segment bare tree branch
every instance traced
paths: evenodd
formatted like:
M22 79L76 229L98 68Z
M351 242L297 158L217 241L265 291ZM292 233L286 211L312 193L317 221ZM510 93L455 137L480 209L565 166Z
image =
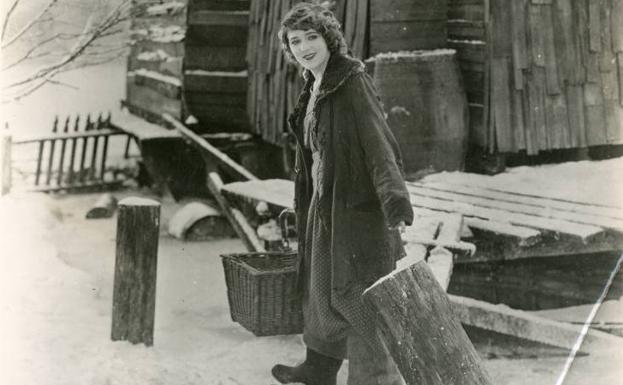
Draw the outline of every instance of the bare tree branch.
M42 19L43 17L49 10L58 0L50 0L48 3L40 13L28 23L18 32L6 42L2 38L1 48L5 49L17 40L34 25Z
M17 7L18 4L20 0L15 0L7 12L7 13L3 22L2 31L0 37L0 41L4 41L4 39L9 22L13 13Z
M129 19L128 8L131 4L130 0L124 0L104 17L99 19L99 23L93 27L94 14L89 19L80 34L61 34L44 40L27 52L19 61L23 61L34 57L45 56L47 52L41 52L45 45L51 43L54 39L68 39L72 37L78 37L77 41L62 59L36 71L32 74L3 87L13 95L7 99L3 97L3 103L19 100L31 94L46 84L55 83L54 77L63 72L78 68L106 63L118 59L119 55L114 54L126 48L125 44L117 48L113 48L99 53L91 51L94 43L101 39L121 33L124 29L115 27ZM82 56L90 58L88 60L81 60ZM18 63L12 63L11 67ZM107 53L111 57L106 57Z

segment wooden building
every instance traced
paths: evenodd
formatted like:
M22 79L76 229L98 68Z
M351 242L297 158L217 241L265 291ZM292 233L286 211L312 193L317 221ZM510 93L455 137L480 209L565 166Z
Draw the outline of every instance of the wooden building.
M247 68L245 59L247 43L249 0L186 0L174 1L138 0L134 2L131 27L132 33L132 46L128 61L127 86L127 97L124 103L131 112L153 122L160 122L161 114L166 112L179 120L198 123L195 127L200 131L223 132L249 131L246 115Z
M543 151L623 144L623 26L623 0L391 0L336 0L334 12L341 22L346 40L354 55L364 60L385 51L456 49L469 106L469 144L490 153L525 153L533 156ZM157 123L164 111L200 132L250 132L264 143L285 148L286 118L293 108L302 83L297 68L283 58L276 35L281 19L296 0L136 0L132 22L133 44L129 59L126 106L135 113Z
M449 0L448 25L448 45L458 51L470 107L471 142L491 152L504 153L524 151L529 155L535 155L542 151L619 144L623 144L623 22L623 0Z

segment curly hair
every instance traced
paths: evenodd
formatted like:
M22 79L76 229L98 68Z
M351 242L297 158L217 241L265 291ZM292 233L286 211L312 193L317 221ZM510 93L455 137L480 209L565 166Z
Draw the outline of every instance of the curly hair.
M307 30L312 29L319 33L324 39L331 54L338 53L347 54L347 46L342 33L340 30L341 26L339 22L325 4L321 4L317 2L301 2L292 7L290 11L283 18L278 34L282 49L287 60L294 63L297 63L290 48L288 40L288 32L294 30Z

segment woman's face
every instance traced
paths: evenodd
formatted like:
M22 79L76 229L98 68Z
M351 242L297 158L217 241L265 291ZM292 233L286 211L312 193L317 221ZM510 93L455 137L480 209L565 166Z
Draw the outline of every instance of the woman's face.
M307 30L293 30L288 32L288 42L291 51L298 63L306 69L316 73L323 70L330 56L330 52L324 39L321 34L312 29Z

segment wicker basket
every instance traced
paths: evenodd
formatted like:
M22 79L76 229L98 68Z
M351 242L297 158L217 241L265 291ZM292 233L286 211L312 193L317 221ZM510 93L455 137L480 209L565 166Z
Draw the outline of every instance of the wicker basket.
M246 253L221 255L226 279L228 298L232 320L239 323L257 336L263 336L301 333L303 329L303 323L302 304L294 294L296 282L296 252L270 252L266 253Z

